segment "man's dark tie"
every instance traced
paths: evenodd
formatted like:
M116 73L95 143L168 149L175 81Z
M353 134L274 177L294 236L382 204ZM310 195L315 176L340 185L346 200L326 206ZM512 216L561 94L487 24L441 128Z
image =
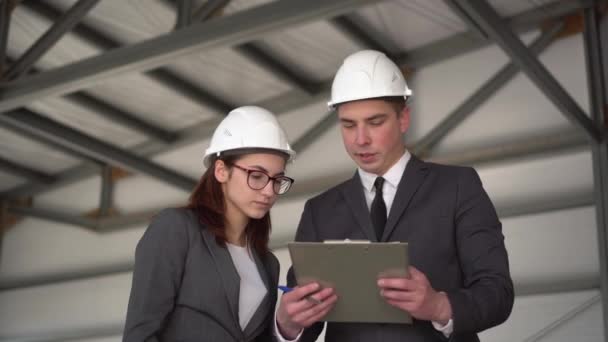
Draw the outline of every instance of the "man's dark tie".
M378 241L381 241L384 229L387 219L387 209L383 197L382 187L385 180L381 177L377 177L374 183L375 191L376 192L375 197L371 205L370 213L372 222L375 230Z

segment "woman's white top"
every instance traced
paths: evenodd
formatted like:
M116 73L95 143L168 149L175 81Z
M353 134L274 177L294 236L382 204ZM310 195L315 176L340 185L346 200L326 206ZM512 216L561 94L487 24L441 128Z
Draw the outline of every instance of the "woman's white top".
M268 290L267 290L256 265L248 248L239 246L233 244L227 243L227 247L240 278L239 305L239 322L242 329L244 330L250 320L260 305Z

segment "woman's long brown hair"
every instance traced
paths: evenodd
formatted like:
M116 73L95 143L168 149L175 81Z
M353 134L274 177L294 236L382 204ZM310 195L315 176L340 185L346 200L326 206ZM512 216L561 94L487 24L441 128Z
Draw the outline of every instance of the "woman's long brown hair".
M225 231L226 223L225 212L226 214L225 199L221 185L215 177L215 161L219 158L213 157L210 162L210 166L202 176L190 197L187 208L195 211L201 224L207 228L215 237L218 244L225 246L227 240ZM259 219L250 218L245 230L247 245L254 250L260 255L264 255L269 251L268 245L271 228L270 212ZM220 156L220 158L229 167L239 159L239 155Z

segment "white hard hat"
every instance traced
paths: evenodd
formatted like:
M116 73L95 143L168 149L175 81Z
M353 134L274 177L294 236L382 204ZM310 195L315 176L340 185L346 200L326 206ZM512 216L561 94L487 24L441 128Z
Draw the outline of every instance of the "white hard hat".
M211 156L215 155L219 156L223 152L241 149L264 149L275 150L287 154L290 162L295 157L295 153L290 146L285 132L274 115L266 109L255 106L244 106L232 110L221 122L216 129L213 135L209 147L205 150L204 164L208 167L210 162Z
M408 87L405 81L401 70L384 53L373 50L364 50L355 53L347 57L337 72L332 84L331 99L328 103L329 109L334 109L337 104L351 101L358 100L382 97L393 97L402 96L406 99L413 94Z

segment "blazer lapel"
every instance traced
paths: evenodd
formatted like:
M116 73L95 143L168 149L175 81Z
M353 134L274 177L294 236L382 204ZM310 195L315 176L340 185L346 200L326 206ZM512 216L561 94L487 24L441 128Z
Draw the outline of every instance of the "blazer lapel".
M212 257L219 275L220 275L224 290L224 294L228 303L237 336L242 334L242 331L240 327L238 314L239 308L240 278L227 248L224 248L217 244L215 236L206 229L201 229L203 240L207 246Z
M398 187L383 234L381 241L387 241L395 228L397 223L405 210L409 205L414 195L423 182L428 173L428 166L413 155L412 156L406 167L406 169L400 180Z
M252 251L253 258L262 279L267 290L266 294L260 303L254 314L251 318L244 330L245 337L248 337L257 331L259 327L266 328L262 325L266 324L266 319L272 303L270 293L277 290L271 285L273 282L268 267L261 259L256 251Z
M369 210L367 207L365 197L363 190L363 186L360 179L359 174L355 171L355 175L341 188L346 202L359 225L370 241L378 241L372 225Z

